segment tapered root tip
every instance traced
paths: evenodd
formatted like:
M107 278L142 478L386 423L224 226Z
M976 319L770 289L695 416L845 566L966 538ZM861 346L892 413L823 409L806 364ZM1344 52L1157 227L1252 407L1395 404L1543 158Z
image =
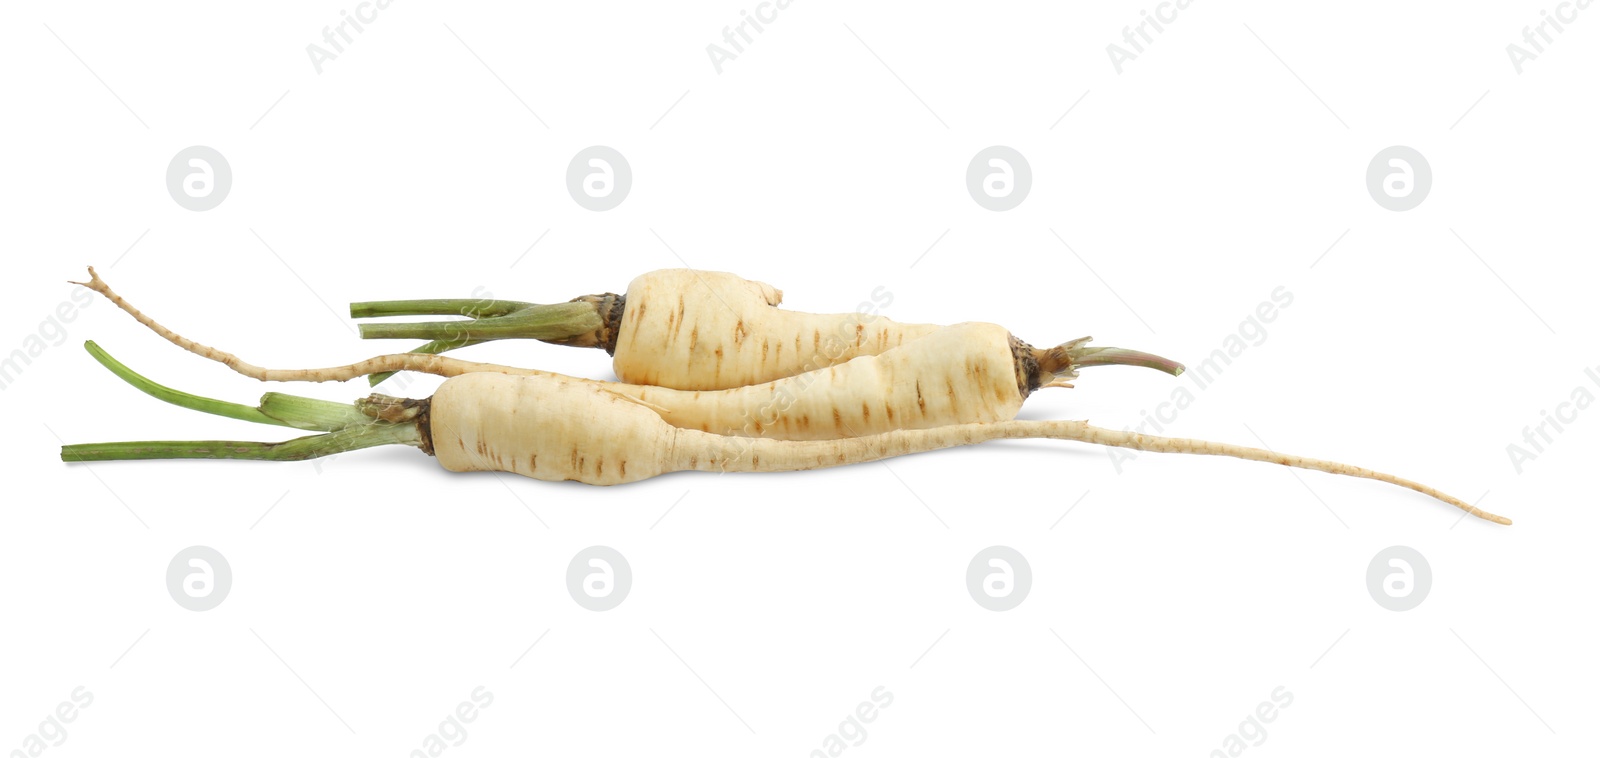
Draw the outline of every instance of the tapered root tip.
M93 288L101 281L96 272L93 266L88 266L87 269L90 279L88 282L81 282L68 279L68 283L71 284Z

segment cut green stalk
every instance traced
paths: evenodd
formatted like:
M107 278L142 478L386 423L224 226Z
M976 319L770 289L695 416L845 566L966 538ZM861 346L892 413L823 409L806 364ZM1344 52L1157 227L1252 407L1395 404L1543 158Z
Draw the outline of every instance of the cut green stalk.
M425 401L410 401L375 395L352 405L273 392L266 393L258 407L197 396L158 384L124 366L91 340L84 347L102 365L135 388L165 402L192 410L257 423L329 432L278 442L231 441L141 441L63 445L60 459L69 462L187 458L205 458L286 461L305 460L373 446L399 444L422 447L422 435L419 421Z
M1111 347L1081 347L1070 352L1072 363L1075 367L1082 368L1097 366L1122 365L1149 368L1159 370L1175 376L1181 375L1185 369L1183 364L1150 353L1128 349Z
M368 339L412 338L434 340L485 340L509 338L528 338L542 340L559 340L593 332L601 327L601 320L592 305L585 303L560 303L529 307L505 315L454 321L371 323L359 325L361 338Z
M135 388L165 402L210 414L247 421L309 430L330 431L372 422L370 418L351 405L272 392L266 393L257 407L196 396L161 385L135 372L111 356L92 340L85 343L85 349L96 361Z
M349 306L351 318L362 318L400 316L450 315L474 318L506 315L525 308L536 307L534 303L503 300L457 299L422 299L412 300L370 301L353 303Z
M63 445L60 458L67 462L93 462L115 460L188 459L233 459L275 461L302 461L364 448L395 444L421 446L421 435L416 424L372 423L366 426L354 427L330 433L311 435L280 442L230 441L138 441Z
M360 324L360 336L365 339L417 338L432 340L408 352L435 354L499 339L535 339L561 344L590 340L602 329L602 321L594 303L581 300L572 302L544 305L520 304L524 307L501 314L502 307L514 301L487 301L496 307L464 311L465 315L481 314L468 320L425 322ZM448 305L479 302L454 300L422 300L418 301L386 301L351 304L352 315L359 318L368 315L427 315L431 313L456 313L444 310ZM369 386L375 386L396 373L385 372L369 376Z
M305 430L326 431L337 431L342 429L370 424L373 419L353 405L275 392L269 392L264 394L258 406L263 413L280 421L283 425Z

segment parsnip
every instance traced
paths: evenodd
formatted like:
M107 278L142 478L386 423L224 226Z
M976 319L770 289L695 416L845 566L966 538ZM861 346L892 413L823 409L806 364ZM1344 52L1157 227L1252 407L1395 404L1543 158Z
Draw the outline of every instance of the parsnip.
M753 386L698 392L629 384L607 384L608 389L659 409L661 417L675 426L720 434L798 440L830 439L868 435L901 429L923 429L952 424L1000 421L1014 418L1030 392L1048 382L1052 386L1069 386L1063 377L1041 374L1036 363L1024 361L1010 348L1009 334L1000 326L982 323L969 323L940 328L914 341L878 354Z
M881 316L854 313L821 315L781 309L782 292L766 283L747 280L730 273L672 269L651 272L636 278L627 289L624 312L616 334L613 368L621 382L693 390L719 389L758 384L850 361L858 356L875 355L936 331L940 327L923 324L903 324Z
M169 341L259 379L346 379L376 370L428 368L451 376L430 400L414 401L375 396L350 409L320 401L271 394L256 408L200 398L155 385L122 367L89 343L90 351L118 375L158 398L186 407L256 422L325 430L325 434L277 443L204 441L107 443L63 446L62 459L69 461L169 458L220 458L298 460L382 444L412 444L438 456L446 469L509 471L541 479L617 485L680 470L767 472L834 466L997 439L1051 438L1148 451L1226 456L1382 481L1426 494L1481 518L1508 525L1510 521L1421 484L1365 468L1223 443L1153 436L1094 427L1082 421L982 421L852 434L860 436L783 440L712 433L667 422L673 413L653 401L669 399L683 409L713 405L741 393L772 392L771 387L724 392L679 392L578 379L547 373L455 361L436 355L393 356L335 369L276 372L247 364L232 355L185 339L149 319L94 277L89 285ZM836 410L864 403L860 422L870 426L873 403L905 407L937 350L911 350L915 343L874 358L865 357L803 378L849 376L814 401ZM962 391L951 374L945 374L951 413L994 414L1015 408L1029 384L1023 361L1008 362L993 350L965 359ZM920 339L938 349L946 338L957 346L992 335L992 324L947 329ZM959 395L993 391L993 405L985 394L965 407ZM913 392L907 397L900 370L911 373Z
M668 268L634 278L624 295L592 295L556 306L500 301L390 301L352 304L352 317L459 313L473 317L468 321L362 324L362 336L370 338L422 337L435 340L417 350L429 354L490 340L525 337L569 345L599 347L613 353L613 370L622 382L686 390L714 390L756 385L883 353L937 332L941 326L903 323L870 313L815 314L781 309L782 292L773 286L727 273ZM1177 373L1182 366L1147 354L1096 347L1102 365L1112 363L1146 366ZM1053 348L1035 348L1001 330L995 331L993 349L1014 349L1055 372Z
M674 426L719 434L803 440L861 436L902 429L927 429L949 424L990 422L1013 419L1031 392L1043 387L1068 387L1080 367L1115 364L1168 367L1161 358L1129 350L1089 347L1085 338L1042 351L1020 342L998 325L973 322L934 329L921 337L876 355L860 356L848 362L752 386L700 392L650 386L585 380L649 407ZM256 379L270 381L341 381L376 372L403 369L452 376L481 371L566 379L549 372L462 361L438 355L407 354L384 356L341 367L297 370L267 369L247 363L235 356L189 340L160 325L119 296L91 269L90 287L171 342Z
M1226 456L1385 482L1426 494L1486 520L1509 525L1511 520L1482 510L1426 485L1364 468L1231 444L1146 435L1096 427L1082 421L1013 421L953 425L931 429L895 431L846 439L800 441L734 438L670 426L653 413L595 385L545 377L515 377L485 372L458 376L443 383L431 400L432 449L442 466L451 471L506 471L548 481L572 480L601 485L628 483L676 471L767 472L825 468L1001 439L1049 438L1155 452Z
M450 471L505 471L547 481L575 481L599 485L624 484L676 471L775 472L830 467L1000 439L1050 438L1157 452L1228 456L1381 481L1420 492L1494 523L1510 524L1510 520L1482 510L1428 486L1364 468L1228 444L1152 436L1095 427L1081 421L1014 421L954 425L922 430L903 430L847 439L797 441L730 437L671 426L649 409L598 384L561 377L470 373L446 380L429 400L411 401L376 396L358 404L356 414L321 407L329 404L307 400L297 419L288 419L257 409L176 392L134 374L89 343L96 358L147 393L181 406L258 422L329 429L328 433L276 443L207 441L99 443L63 446L60 457L67 462L172 458L299 460L382 444L413 445L433 454Z

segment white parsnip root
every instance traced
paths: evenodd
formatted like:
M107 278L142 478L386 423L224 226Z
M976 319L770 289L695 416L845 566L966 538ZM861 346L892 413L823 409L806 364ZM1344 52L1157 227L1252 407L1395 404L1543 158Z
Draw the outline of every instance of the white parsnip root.
M91 268L89 286L159 335L185 349L224 364L244 375L262 381L345 381L372 373L408 370L450 377L482 372L559 378L592 383L653 409L674 426L719 434L795 440L819 440L869 435L902 429L929 429L952 424L993 422L1014 419L1029 393L1040 387L1072 387L1066 380L1076 375L1074 359L1058 353L1069 349L1087 363L1101 357L1081 339L1047 350L1034 351L1015 342L1003 327L979 321L934 328L910 342L838 364L758 384L719 390L690 391L647 385L568 378L556 373L414 353L380 356L345 366L311 369L270 369L251 364L232 354L192 341L159 324L112 290ZM734 278L751 297L761 297L759 284Z
M540 479L605 485L627 483L677 471L772 472L831 467L1001 439L1055 439L1152 452L1224 456L1380 481L1422 493L1493 523L1512 523L1426 485L1366 468L1226 443L1154 436L1093 426L1083 421L1021 421L998 418L1022 402L1016 376L998 353L972 353L943 374L931 367L944 337L957 347L969 337L953 327L920 337L938 350L914 352L911 345L777 382L721 392L688 392L571 378L551 373L417 354L386 356L339 368L293 371L265 369L167 330L116 295L92 270L89 286L171 342L255 378L270 381L331 381L402 368L449 376L429 401L377 398L357 407L374 422L351 425L346 414L317 409L315 428L330 429L326 445L310 437L257 447L264 443L113 443L64 447L65 460L171 457L219 457L296 460L372 444L414 444L432 453L450 471L505 471ZM861 409L857 421L869 432L831 438L775 439L715 433L671 423L673 415L691 416L697 406L731 405L701 416L723 426L729 421L714 413L747 410L749 401L772 402L766 394L795 381L824 382L825 391L802 400L801 419L812 413L831 421ZM881 428L909 423L909 404L928 403L930 387L983 419L923 428ZM128 372L145 391L181 405L251 420L264 411L174 393ZM270 423L285 423L285 415L274 407Z
M434 453L445 468L454 471L500 470L549 481L573 480L593 484L624 484L676 471L759 472L791 471L844 465L1000 439L1049 438L1145 451L1232 457L1385 482L1419 492L1496 523L1511 524L1509 519L1484 511L1427 485L1365 468L1232 444L1155 436L1095 427L1083 421L1011 421L955 425L923 430L903 430L846 439L799 441L737 438L672 427L652 412L591 384L548 377L469 374L447 380L433 396L430 417Z
M633 279L623 296L611 293L581 297L567 303L543 305L518 301L451 299L372 301L351 304L352 318L392 316L462 316L466 319L425 322L366 322L359 327L363 338L419 338L431 340L411 351L433 354L494 340L533 339L570 346L602 348L613 355L614 372L624 383L694 391L732 389L759 385L907 347L945 328L934 325L896 322L876 312L894 301L891 293L879 286L851 313L819 314L780 309L782 293L771 285L724 272L668 269L649 272ZM1025 391L1042 386L1064 386L1078 367L1132 364L1179 374L1183 366L1151 354L1116 348L1086 346L1087 337L1050 348L1034 348L995 326L989 346L973 343L971 349L1012 349ZM375 385L391 374L384 372L368 378Z
M617 332L612 368L623 382L688 390L713 390L755 385L881 353L939 330L935 325L900 323L885 317L860 313L816 314L781 309L782 293L776 287L728 273L687 269L667 269L646 273L632 280L625 294L626 307Z

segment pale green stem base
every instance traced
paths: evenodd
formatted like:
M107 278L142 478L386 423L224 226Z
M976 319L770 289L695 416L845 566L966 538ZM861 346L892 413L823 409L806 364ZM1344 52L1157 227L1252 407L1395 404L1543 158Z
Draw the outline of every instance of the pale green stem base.
M305 460L368 447L392 444L422 446L421 432L413 413L402 413L403 422L383 421L363 411L363 406L376 413L413 403L375 396L367 402L354 405L271 392L265 394L257 407L193 395L158 384L127 368L90 340L84 347L99 363L137 389L163 401L192 410L257 423L329 432L278 442L228 441L141 441L64 445L61 450L62 461L79 462L181 458L205 458L283 461Z

